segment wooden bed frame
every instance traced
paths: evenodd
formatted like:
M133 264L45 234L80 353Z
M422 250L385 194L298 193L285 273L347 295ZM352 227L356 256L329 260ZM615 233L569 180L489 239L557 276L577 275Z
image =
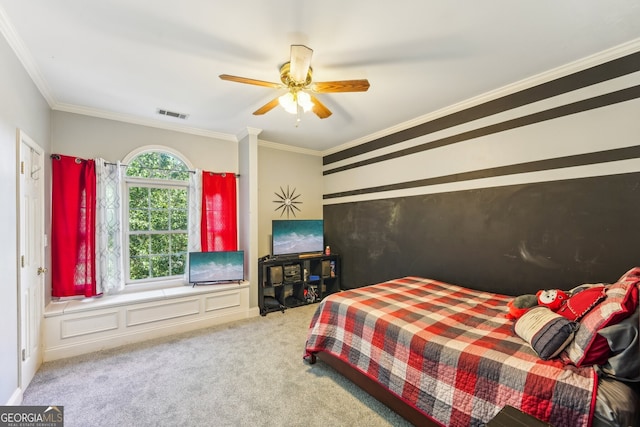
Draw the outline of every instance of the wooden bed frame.
M378 383L340 359L328 353L323 352L319 352L311 355L308 360L310 364L315 364L318 357L324 363L330 366L343 376L349 380L376 399L381 402L415 426L436 427L440 426L417 409L404 401L399 397Z

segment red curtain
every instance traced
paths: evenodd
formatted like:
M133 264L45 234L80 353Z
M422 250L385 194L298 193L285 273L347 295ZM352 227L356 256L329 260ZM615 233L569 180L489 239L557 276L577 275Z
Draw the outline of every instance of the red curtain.
M57 297L83 295L88 297L96 295L95 260L95 223L96 177L94 160L85 160L63 155L52 155L52 219L51 242L52 272L52 296Z
M237 220L236 197L236 178L234 173L217 173L202 171L202 204L201 227L201 248L202 252L221 251L232 251L237 250Z

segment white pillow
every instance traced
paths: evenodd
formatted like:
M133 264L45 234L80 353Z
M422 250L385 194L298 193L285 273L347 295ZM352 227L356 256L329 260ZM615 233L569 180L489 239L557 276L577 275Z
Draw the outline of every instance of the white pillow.
M573 340L575 332L578 328L578 323L573 322L543 306L539 306L529 310L515 322L514 327L515 333L528 343L538 355L542 359L547 360L555 357Z

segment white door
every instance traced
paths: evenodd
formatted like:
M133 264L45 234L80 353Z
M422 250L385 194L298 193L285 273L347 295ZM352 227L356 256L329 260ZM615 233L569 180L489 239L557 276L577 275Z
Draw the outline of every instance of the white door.
M45 276L44 255L45 238L44 233L44 192L45 180L43 150L23 132L19 130L17 137L19 146L20 160L18 167L19 195L20 199L19 208L19 276L18 291L20 298L19 314L20 318L20 387L24 392L42 362L42 342L41 326L43 321Z

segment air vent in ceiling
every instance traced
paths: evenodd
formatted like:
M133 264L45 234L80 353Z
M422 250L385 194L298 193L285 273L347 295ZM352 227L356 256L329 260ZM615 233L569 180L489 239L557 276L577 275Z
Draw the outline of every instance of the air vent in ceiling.
M182 119L184 119L183 120L188 118L188 114L179 113L163 109L159 109L158 108L157 113L161 115Z

